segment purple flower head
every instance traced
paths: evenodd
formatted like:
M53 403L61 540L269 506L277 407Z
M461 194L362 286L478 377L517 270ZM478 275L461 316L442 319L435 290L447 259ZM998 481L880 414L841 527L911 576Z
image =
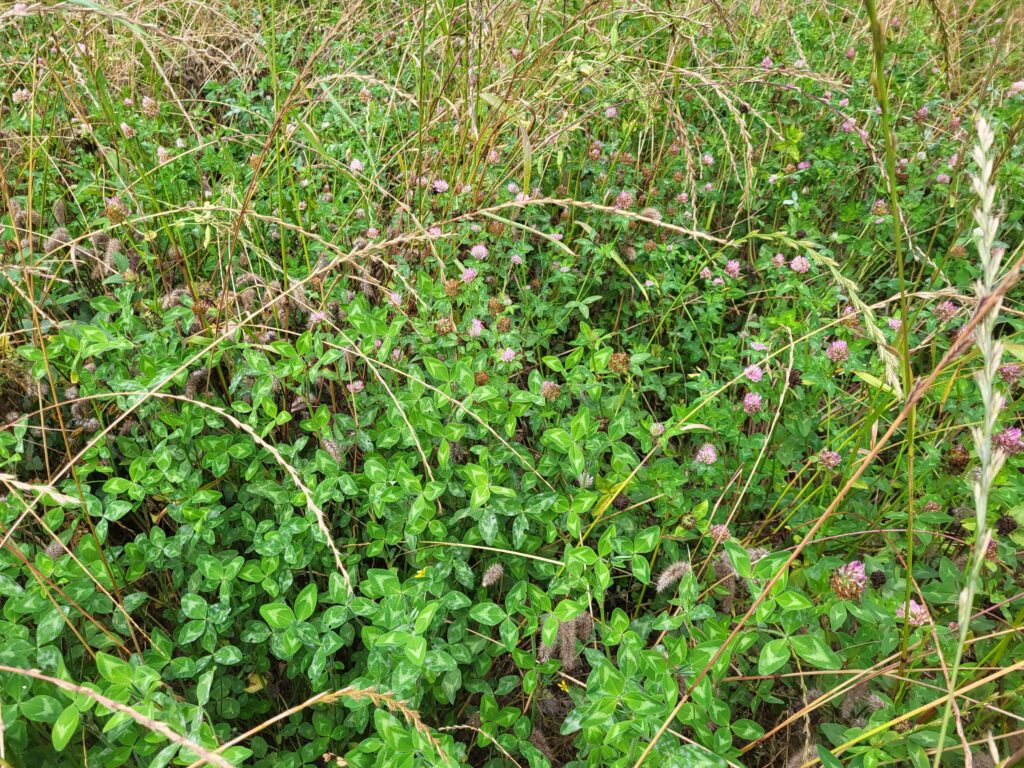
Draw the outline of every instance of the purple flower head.
M517 266L523 264L523 260L521 256L517 254L513 254L510 258L512 264Z
M357 379L347 384L347 389L351 394L356 394L364 390L364 383L361 379Z
M463 271L461 275L461 279L463 283L468 284L472 282L476 278L478 274L476 270L472 268L467 267Z
M831 361L837 364L846 361L849 356L849 352L847 342L842 340L833 340L828 346L826 350L826 354Z
M998 370L999 375L1006 384L1013 385L1019 382L1024 375L1024 366L1018 363L1009 363L1000 367Z
M951 178L948 174L944 173L939 173L936 178L937 183L945 185L950 183Z
M501 361L506 363L510 363L515 360L516 356L516 351L509 347L506 347L501 354Z
M763 378L763 370L758 364L752 364L744 369L744 375L747 380L755 383L760 382Z
M927 608L914 601L912 598L909 602L909 611L905 605L900 605L896 610L894 615L898 618L905 618L911 627L918 627L922 626L928 622L930 617Z
M471 248L470 253L472 257L481 260L486 260L488 257L488 248L482 244L476 244Z
M790 262L790 269L798 273L803 274L808 272L810 264L806 257L797 255Z
M663 423L659 422L656 422L651 425L649 430L650 434L653 438L658 438L662 436L665 432L665 427Z
M431 185L431 190L436 194L442 194L448 191L449 185L445 180L438 178L433 181Z
M902 326L902 319L895 317L891 317L887 319L887 324L890 329L894 331L899 331Z
M713 166L715 161L713 156L709 153L704 153L701 158L701 161L703 165L708 167Z
M842 566L836 570L831 579L831 586L836 595L842 599L855 600L859 599L864 591L867 584L867 576L864 565L861 561L855 560Z
M706 465L712 465L716 463L718 459L718 454L715 446L710 443L704 443L697 451L695 455L694 460L698 463Z
M617 107L613 106L608 106L604 112L606 118L610 119L614 119L618 117L618 111Z
M473 318L470 324L469 333L469 337L475 338L480 336L484 328L483 324L478 318Z
M703 267L698 275L703 279L710 279L712 276L712 271L707 267Z
M833 469L839 466L842 460L841 454L827 448L819 452L819 460L827 469Z
M843 132L848 134L854 132L856 125L851 119L846 119L841 125L840 127Z
M752 415L761 411L763 402L763 398L760 394L753 392L747 392L743 400L744 411L748 414Z
M1009 427L995 434L992 439L993 444L1010 455L1016 455L1024 450L1024 441L1022 441L1022 429L1015 427Z
M783 267L785 264L785 256L781 253L776 253L772 258L771 262L774 267L779 268Z
M435 225L436 226L431 226L428 230L428 235L432 238L438 238L442 236L442 231L440 227Z
M741 266L739 260L732 259L727 262L725 267L725 271L731 278L737 278L740 276Z
M770 56L765 56L762 60L760 64L761 68L766 70L773 69L774 63Z
M798 162L797 167L800 170L808 170L811 166L811 162L806 160Z
M938 304L934 309L934 314L940 323L944 323L953 318L958 313L958 307L952 300L946 300Z
M360 174L364 170L364 166L362 162L358 159L355 158L350 161L349 166L349 170L353 173Z

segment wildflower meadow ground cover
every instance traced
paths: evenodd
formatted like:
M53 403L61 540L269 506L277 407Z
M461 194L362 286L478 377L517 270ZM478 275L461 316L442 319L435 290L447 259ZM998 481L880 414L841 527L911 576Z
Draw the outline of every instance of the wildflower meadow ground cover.
M0 768L451 766L542 768L997 766L1024 764L1024 307L1017 279L1024 259L1024 12L1015 1L638 3L613 0L328 3L321 0L43 0L0 8Z

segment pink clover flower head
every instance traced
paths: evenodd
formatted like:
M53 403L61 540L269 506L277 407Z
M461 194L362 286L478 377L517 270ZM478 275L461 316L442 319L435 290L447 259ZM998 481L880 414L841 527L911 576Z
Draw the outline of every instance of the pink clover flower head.
M364 169L364 165L358 158L353 158L349 164L349 170L353 173L362 173Z
M745 412L750 415L756 414L761 411L763 403L763 399L760 394L753 392L747 392L743 400L743 407Z
M783 267L785 264L785 256L781 253L777 253L772 256L771 262L774 267L779 268Z
M712 276L711 268L705 267L700 270L699 276L703 279L710 279Z
M702 164L709 167L714 165L715 161L713 156L709 153L703 153L701 160Z
M801 255L797 255L790 262L790 269L798 273L803 274L807 273L810 267L810 263L807 258Z
M827 448L819 452L819 460L827 469L834 469L841 464L842 458L840 454Z
M1001 366L998 370L999 375L1006 384L1013 385L1019 382L1024 376L1024 366L1018 363L1008 363Z
M951 178L948 174L944 173L939 173L936 177L936 181L937 183L945 185L950 183Z
M849 356L849 352L847 342L843 340L833 340L828 346L826 350L826 354L831 361L838 364L847 360Z
M432 238L436 239L442 236L442 231L440 227L435 225L436 226L431 226L428 230L428 235Z
M523 264L523 258L518 254L514 254L509 258L512 264L517 266Z
M891 317L887 319L887 324L890 329L894 331L900 331L902 324L902 319L895 317Z
M934 309L934 314L940 323L945 323L954 317L958 311L957 305L952 300L946 300L938 304Z
M727 262L725 267L725 271L731 278L737 278L740 276L741 266L739 260L732 259Z
M1024 440L1022 440L1022 432L1021 428L1015 427L1008 427L994 435L992 439L993 445L1001 449L1010 455L1015 455L1024 451Z
M473 318L470 323L469 334L470 338L476 338L480 336L484 328L483 324L478 318Z
M774 63L770 56L765 56L760 63L761 68L766 70L773 69Z
M438 178L433 181L431 185L431 190L436 194L443 194L449 190L449 184L445 180Z
M928 611L926 607L911 599L907 605L900 605L895 612L896 617L902 619L906 619L910 626L915 627L919 627L925 625L930 619Z
M747 380L755 383L760 382L763 378L764 373L762 368L756 364L752 364L744 369L744 375Z
M510 363L515 360L516 356L516 351L509 347L506 347L501 354L501 361L506 363Z
M731 534L727 525L721 524L718 524L711 526L710 531L712 538L717 545L731 538Z
M662 436L665 432L665 427L663 423L659 422L656 422L651 425L649 430L650 434L653 438L658 438Z
M604 112L606 118L610 119L614 119L618 117L618 110L616 106L612 105L606 108Z
M472 257L481 260L486 260L488 257L488 250L486 246L482 244L476 244L471 248L470 253Z
M710 466L716 463L718 459L718 452L714 445L710 443L704 443L695 454L694 459L697 463Z
M391 304L399 308L402 304L402 296L400 292L396 291L391 291L388 296L388 298Z
M842 599L856 600L860 598L867 586L867 576L864 565L860 560L854 560L842 566L835 571L831 579L831 586L836 595Z
M472 282L476 278L478 274L476 270L472 268L467 267L463 271L461 275L461 279L463 283L468 284Z
M356 394L362 391L365 387L364 383L361 379L357 379L347 384L347 389L351 394Z

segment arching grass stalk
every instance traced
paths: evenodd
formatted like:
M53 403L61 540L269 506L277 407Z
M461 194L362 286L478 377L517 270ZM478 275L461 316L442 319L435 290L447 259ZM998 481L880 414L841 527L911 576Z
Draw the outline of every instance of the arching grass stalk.
M881 112L881 121L885 144L885 161L888 196L893 229L893 240L900 292L900 314L899 351L902 362L903 391L912 392L913 374L910 363L909 342L909 318L902 236L902 222L897 191L895 138L892 131L886 74L884 69L885 35L879 19L875 0L864 0L869 19L872 39L873 63L873 77L876 96ZM904 602L905 610L909 610L912 591L914 552L914 444L916 416L916 408L911 408L907 421L907 542L906 563L907 575ZM901 638L901 656L906 661L909 635L909 623L905 623Z
M975 341L983 362L975 375L985 412L980 424L971 428L980 465L973 488L976 508L976 536L966 581L959 598L959 636L949 683L950 692L955 691L964 646L966 642L973 605L988 547L991 541L991 530L987 523L988 500L993 483L1006 458L1005 452L993 444L995 426L1005 398L995 385L1003 349L1002 345L993 335L1002 301L997 298L994 308L975 327ZM975 236L982 273L974 288L980 304L991 294L997 282L1002 252L993 248L999 225L999 215L994 211L995 185L993 177L994 161L992 154L994 134L986 119L979 117L977 121L977 143L973 152L973 158L978 167L978 173L972 177L972 186L980 202L974 213L976 223ZM944 708L933 765L939 768L952 703L951 695Z

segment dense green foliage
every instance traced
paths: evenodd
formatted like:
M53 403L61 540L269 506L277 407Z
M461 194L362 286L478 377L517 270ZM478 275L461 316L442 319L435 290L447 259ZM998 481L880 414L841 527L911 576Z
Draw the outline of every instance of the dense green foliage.
M886 187L886 134L872 86L872 49L865 10L750 4L638 9L630 4L245 5L146 4L120 9L73 1L62 8L16 7L1 18L2 286L0 293L0 539L0 766L189 766L198 754L154 729L154 721L238 766L519 766L930 765L938 743L954 655L962 645L957 702L939 759L950 766L1012 754L1024 714L1021 432L1021 303L1010 293L995 328L1006 345L997 441L1008 455L988 502L991 538L964 644L955 623L976 536L972 476L980 461L970 431L986 414L973 375L983 360L969 344L940 373L908 420L900 409L957 339L977 306L971 151L977 112L993 125L1005 266L1020 257L1024 168L1020 34L993 3L951 20L921 6L883 10L896 196ZM31 670L85 687L76 691L17 671Z

